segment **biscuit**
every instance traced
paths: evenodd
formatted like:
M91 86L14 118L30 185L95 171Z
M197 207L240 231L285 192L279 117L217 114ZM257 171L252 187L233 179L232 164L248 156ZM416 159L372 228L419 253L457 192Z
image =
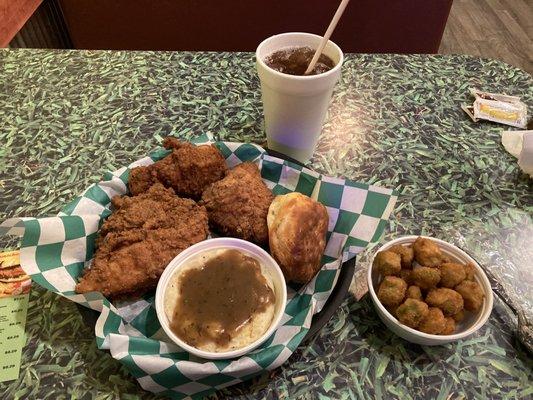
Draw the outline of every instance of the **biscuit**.
M321 260L326 244L326 236L329 218L326 208L320 203L302 194L294 192L289 194L277 196L269 207L267 219L270 249L271 253L279 264L287 280L299 283L306 283L311 280L321 267Z

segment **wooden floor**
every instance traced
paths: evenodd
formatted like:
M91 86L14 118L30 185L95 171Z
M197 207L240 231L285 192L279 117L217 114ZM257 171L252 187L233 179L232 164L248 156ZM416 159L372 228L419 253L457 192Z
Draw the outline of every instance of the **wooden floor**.
M533 0L454 0L452 8L438 53L445 54L465 54L498 59L521 68L526 71L533 74Z

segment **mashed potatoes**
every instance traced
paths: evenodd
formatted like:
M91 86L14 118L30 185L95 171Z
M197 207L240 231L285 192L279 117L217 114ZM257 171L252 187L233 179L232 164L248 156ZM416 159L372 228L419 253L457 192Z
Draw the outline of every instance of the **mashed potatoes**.
M172 330L178 337L190 345L202 350L212 352L225 352L239 349L253 343L263 335L271 325L275 312L275 293L272 279L258 260L234 249L215 249L199 254L186 261L186 265L179 269L170 280L164 295L164 309Z

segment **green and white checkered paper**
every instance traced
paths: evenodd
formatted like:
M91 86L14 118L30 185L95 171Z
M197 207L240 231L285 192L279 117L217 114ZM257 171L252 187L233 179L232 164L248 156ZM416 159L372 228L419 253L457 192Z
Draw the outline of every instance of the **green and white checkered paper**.
M104 219L111 213L110 202L113 196L126 194L129 171L132 167L150 164L168 154L168 150L160 149L149 156L105 176L103 181L91 186L80 196L64 207L57 217L9 219L0 226L0 234L22 235L21 265L36 283L73 301L100 312L95 329L96 340L100 349L109 349L113 357L125 365L144 389L173 398L199 398L215 390L244 381L266 370L277 368L293 353L308 331L313 315L322 309L336 283L341 264L363 250L369 243L377 241L381 235L397 198L395 191L337 178L327 177L295 164L270 156L260 147L252 144L215 142L225 157L230 168L244 161L255 161L260 168L263 179L276 195L297 191L317 199L327 207L329 218L328 237L321 270L310 283L296 291L289 288L288 299L281 325L277 330L259 349L238 359L217 361L199 359L181 350L166 337L157 319L153 293L132 301L112 303L99 293L77 294L73 289L84 268L89 267L95 250L95 238ZM206 143L210 138L203 136L196 139L195 143Z

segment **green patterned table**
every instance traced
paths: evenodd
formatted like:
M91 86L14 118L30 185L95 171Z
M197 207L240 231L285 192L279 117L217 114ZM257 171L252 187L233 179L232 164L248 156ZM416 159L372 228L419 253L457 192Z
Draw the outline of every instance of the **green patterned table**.
M500 62L461 56L348 55L321 139L311 166L320 172L398 188L402 193L384 240L404 234L429 234L462 245L499 278L510 293L531 306L531 263L533 259L532 184L499 143L500 126L488 123L473 124L459 107L462 102L470 102L468 87L519 95L533 109L533 79L529 74ZM53 215L63 204L105 173L145 155L169 133L185 138L208 132L224 140L264 142L259 86L252 53L184 53L16 50L1 50L0 63L0 217ZM440 398L531 398L533 392L532 360L513 334L516 321L508 307L498 299L488 324L470 339L441 347L423 347L407 343L384 328L366 296L356 300L365 289L363 276L369 255L360 258L353 292L319 335L307 346L302 346L283 367L249 383L220 391L212 398ZM84 325L75 305L34 286L31 294L27 328L28 342L24 350L19 380L0 384L0 398L60 399L65 398L152 399L108 353L97 350L92 330ZM17 244L2 241L3 248Z

